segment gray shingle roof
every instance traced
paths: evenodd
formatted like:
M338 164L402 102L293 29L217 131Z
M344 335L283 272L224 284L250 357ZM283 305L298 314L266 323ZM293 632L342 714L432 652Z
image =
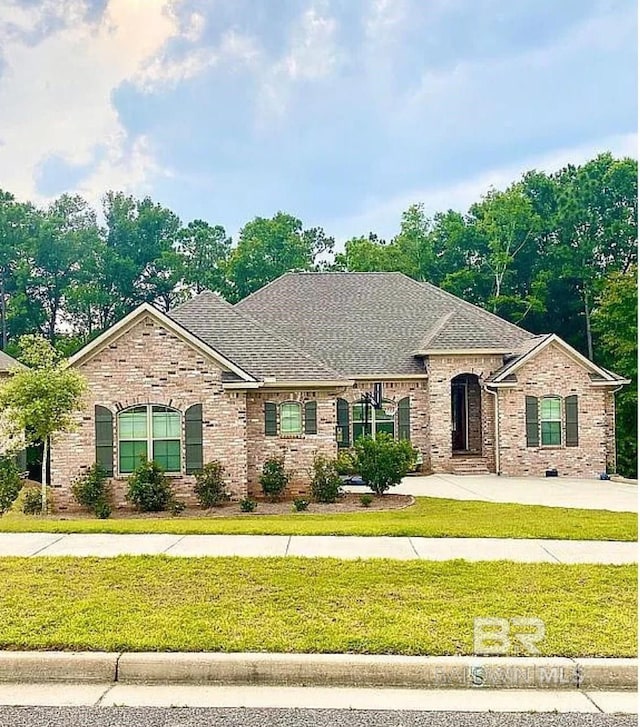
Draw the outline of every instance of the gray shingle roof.
M0 373L7 373L17 368L24 368L24 365L19 362L15 359L4 352L0 350Z
M343 378L339 373L292 345L276 332L267 329L251 317L238 310L214 293L206 291L173 310L167 314L193 334L245 371L259 379L274 377L278 380L337 380ZM226 381L233 381L232 377L226 376Z
M510 352L533 335L428 283L419 283L400 273L288 273L236 304L235 310L250 316L264 326L277 332L297 347L346 376L425 374L424 365L416 353L423 350L492 349Z

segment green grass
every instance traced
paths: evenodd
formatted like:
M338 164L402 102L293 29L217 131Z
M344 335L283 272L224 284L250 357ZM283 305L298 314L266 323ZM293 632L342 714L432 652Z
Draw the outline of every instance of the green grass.
M538 617L546 623L546 638L539 644L543 655L635 656L636 650L636 567L627 566L529 564L454 561L440 562L340 561L331 559L219 558L179 559L158 556L110 558L0 558L0 649L247 651L328 653L339 652L394 654L469 654L472 650L474 617Z
M119 533L234 534L327 535L457 537L503 537L633 541L637 539L637 515L633 513L571 509L433 498L416 498L416 504L402 510L332 514L293 513L284 515L259 515L226 517L130 519L99 520L94 518L53 519L10 514L0 517L0 532Z

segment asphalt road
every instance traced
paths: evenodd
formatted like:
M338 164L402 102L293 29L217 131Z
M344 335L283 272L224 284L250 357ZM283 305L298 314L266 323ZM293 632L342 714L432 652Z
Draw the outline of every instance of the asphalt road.
M0 726L7 727L358 727L370 727L637 727L637 716L616 716L593 714L520 714L476 713L330 710L224 709L93 707L72 708L28 707L0 707Z

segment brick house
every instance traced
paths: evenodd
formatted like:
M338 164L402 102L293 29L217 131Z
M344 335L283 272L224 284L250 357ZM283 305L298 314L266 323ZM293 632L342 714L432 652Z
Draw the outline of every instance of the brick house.
M145 303L74 355L70 361L90 382L76 431L57 438L52 445L52 484L59 507L72 506L70 483L83 468L100 461L110 474L117 504L122 504L127 478L143 454L158 461L170 475L179 496L193 503L194 472L214 458L223 461L235 497L259 494L258 475L268 456L280 455L294 476L292 493L304 490L315 452L334 455L362 434L384 432L409 440L420 451L424 472L496 472L507 476L540 475L553 468L563 475L591 477L615 469L614 392L626 381L586 359L555 335L534 335L428 283L419 283L399 273L288 273L233 306L207 291L166 314ZM382 408L363 403L364 393L382 390Z

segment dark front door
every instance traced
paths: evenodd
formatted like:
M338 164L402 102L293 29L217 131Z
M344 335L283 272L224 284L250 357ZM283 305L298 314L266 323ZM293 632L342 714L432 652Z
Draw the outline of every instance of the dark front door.
M453 383L451 388L452 434L452 451L464 451L468 449L467 436L467 388L465 383Z

